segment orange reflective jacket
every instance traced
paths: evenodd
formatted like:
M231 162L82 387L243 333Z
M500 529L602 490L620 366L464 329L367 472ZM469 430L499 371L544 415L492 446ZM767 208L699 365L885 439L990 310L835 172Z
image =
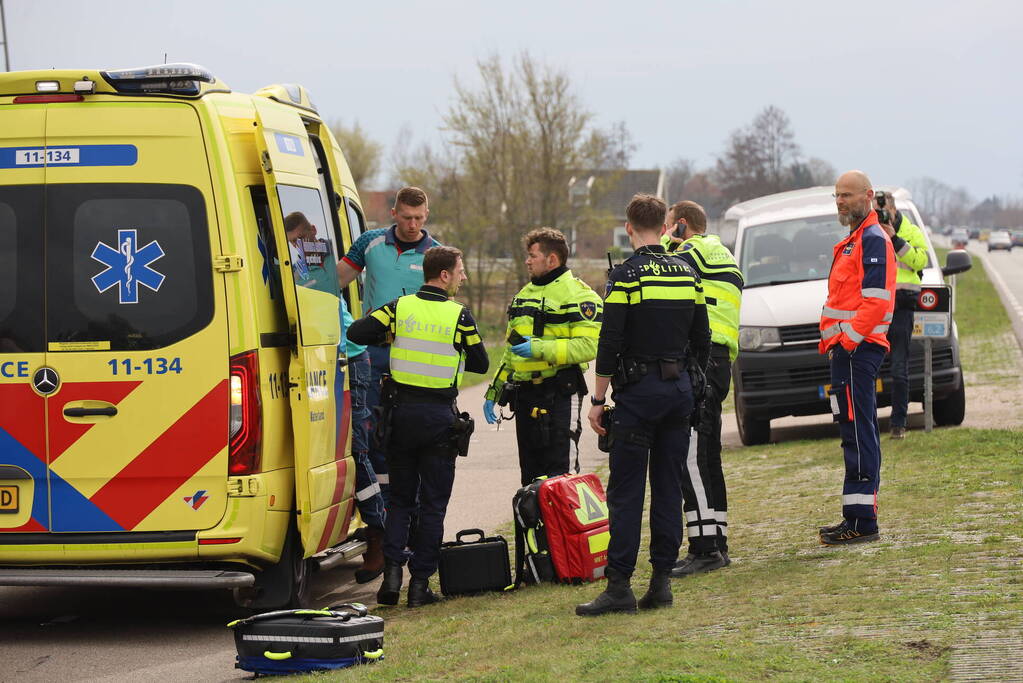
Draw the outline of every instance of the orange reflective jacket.
M818 352L824 354L837 343L851 353L862 341L872 342L889 350L887 334L895 302L894 296L897 268L897 262L890 239L878 223L876 212L871 211L858 227L833 248L833 262L829 276L827 300L823 308L820 323L821 339Z

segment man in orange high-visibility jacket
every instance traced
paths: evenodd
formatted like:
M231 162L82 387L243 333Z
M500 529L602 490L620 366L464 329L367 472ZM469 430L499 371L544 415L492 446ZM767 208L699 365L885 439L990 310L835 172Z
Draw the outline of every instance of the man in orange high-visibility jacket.
M822 311L820 353L828 353L831 364L830 398L835 420L839 423L846 470L842 496L843 522L820 529L820 542L826 545L840 545L878 540L877 505L881 455L876 406L876 384L879 367L889 347L887 333L893 314L897 263L890 239L880 226L870 203L874 194L869 178L861 171L848 171L836 183L835 196L840 222L850 227L850 235L835 245L828 285L828 297Z

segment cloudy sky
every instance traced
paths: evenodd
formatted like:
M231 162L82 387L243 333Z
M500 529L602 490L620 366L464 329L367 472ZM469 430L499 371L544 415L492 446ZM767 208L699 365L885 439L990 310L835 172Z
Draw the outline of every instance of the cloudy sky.
M156 2L145 0L4 0L12 68L120 68L170 61L193 61L209 68L237 91L250 91L274 82L302 82L327 118L357 119L373 138L391 147L404 125L421 141L436 141L438 124L451 101L453 77L473 83L476 59L496 53L509 58L524 50L569 74L581 99L603 127L624 119L638 145L633 167L661 167L682 156L710 166L729 134L770 103L787 111L804 154L825 158L840 170L856 167L866 170L877 184L899 184L926 174L982 197L994 194L1023 196L1023 87L1023 4L1013 0L900 0L851 2L767 0L581 2L520 0L515 3L443 0L415 2L405 0L276 2L223 0Z

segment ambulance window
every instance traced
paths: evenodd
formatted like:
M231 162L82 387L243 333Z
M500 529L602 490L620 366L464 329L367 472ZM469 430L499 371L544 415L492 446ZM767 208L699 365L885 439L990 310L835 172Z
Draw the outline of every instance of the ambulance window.
M295 282L299 286L313 289L337 296L338 290L336 252L333 246L333 224L325 218L320 192L315 189L285 185L277 185L278 193L283 215L284 226L289 245L289 255Z
M355 243L365 230L365 223L361 212L355 203L345 197L344 202L346 209L351 239L351 244ZM356 279L360 301L365 302L364 293L364 280L365 274L363 270Z
M50 342L83 341L109 341L111 350L141 350L163 347L189 337L206 326L214 314L209 230L203 197L196 188L180 185L142 184L81 184L47 186L48 230L47 271L47 337Z
M269 291L270 299L281 302L281 285L276 244L274 238L271 213L265 187L261 186L251 186L250 191L258 232L258 246L261 258L260 269L262 279Z
M45 350L43 323L43 275L44 237L40 227L43 223L43 191L42 186L0 186L0 353L41 352Z
M357 206L351 200L346 198L345 203L347 210L348 219L352 242L353 245L365 230L365 223L361 212Z

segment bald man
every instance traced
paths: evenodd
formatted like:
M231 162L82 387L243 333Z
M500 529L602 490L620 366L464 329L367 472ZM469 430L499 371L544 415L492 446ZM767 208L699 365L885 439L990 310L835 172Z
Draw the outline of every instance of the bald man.
M895 302L896 260L890 238L880 225L872 204L874 193L869 179L862 171L848 171L837 180L835 192L839 221L850 229L849 235L836 244L828 284L828 295L820 320L821 340L818 351L829 356L831 375L830 399L835 421L839 422L845 467L842 501L843 520L839 524L819 528L819 538L823 545L843 545L877 540L879 536L877 517L877 495L880 477L881 449L876 407L876 380L881 363L889 348L887 336Z

